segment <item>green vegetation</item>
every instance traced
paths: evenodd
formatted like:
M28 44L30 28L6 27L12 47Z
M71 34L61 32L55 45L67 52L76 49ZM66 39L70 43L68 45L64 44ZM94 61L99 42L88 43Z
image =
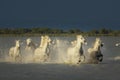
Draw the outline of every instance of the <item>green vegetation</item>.
M12 28L1 28L0 31L0 35L3 36L8 36L12 35L13 37L13 35L18 36L38 36L48 34L46 35L57 36L73 36L77 34L80 34L88 36L120 36L120 30L116 30L106 29L105 28L98 30L84 31L83 31L79 29L71 29L66 31L61 29L57 29L45 28L40 28L36 27L38 28L14 28L16 29Z

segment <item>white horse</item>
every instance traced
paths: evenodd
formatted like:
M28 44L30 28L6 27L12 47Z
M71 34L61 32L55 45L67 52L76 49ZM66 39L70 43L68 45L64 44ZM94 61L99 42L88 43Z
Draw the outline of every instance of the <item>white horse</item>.
M67 60L68 63L77 64L82 62L86 59L85 58L83 50L82 45L87 43L85 39L82 35L77 35L77 40L71 42L72 44L72 46L68 48L67 53L68 62Z
M21 61L21 57L20 44L20 40L17 40L15 41L16 45L15 46L10 48L9 53L9 57L14 61Z
M102 61L103 59L103 54L101 52L101 47L103 47L103 44L100 38L96 38L95 42L93 47L88 49L89 59L88 63L96 63L96 64Z
M29 39L26 39L26 45L24 51L24 55L23 53L24 57L24 62L32 62L33 60L33 58L34 52L36 48L36 44L33 42L31 38L27 38Z
M26 43L25 52L29 54L32 53L33 54L36 47L35 43L33 42L31 38L28 38L26 41Z
M48 36L41 36L41 41L40 45L36 50L35 48L34 57L34 61L40 62L44 62L48 60L49 59L49 55L50 51L48 46L50 45L51 41L50 37Z

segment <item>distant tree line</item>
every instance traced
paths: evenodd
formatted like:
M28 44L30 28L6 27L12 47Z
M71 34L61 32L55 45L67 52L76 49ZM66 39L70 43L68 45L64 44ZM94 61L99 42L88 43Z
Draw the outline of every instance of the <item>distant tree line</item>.
M19 34L25 35L26 34L30 34L34 35L35 34L39 34L43 35L44 34L59 35L63 34L66 35L67 34L68 35L81 34L91 36L120 36L120 30L114 30L102 28L102 29L97 30L83 31L79 29L70 29L66 31L61 29L57 29L56 27L56 29L48 28L40 28L36 27L38 28L2 28L0 29L0 33L1 35L5 34L9 35L7 34L11 34L15 35L13 34L21 35Z

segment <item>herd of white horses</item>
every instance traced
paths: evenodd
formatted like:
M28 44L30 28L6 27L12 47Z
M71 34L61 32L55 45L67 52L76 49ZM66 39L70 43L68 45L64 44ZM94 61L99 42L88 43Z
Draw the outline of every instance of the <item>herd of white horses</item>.
M73 64L88 63L92 63L97 64L103 60L103 55L101 51L101 47L103 46L102 40L100 38L96 38L94 42L94 45L91 45L91 48L88 48L87 53L87 55L90 57L86 58L84 51L85 53L84 48L83 44L84 45L87 45L87 40L81 35L77 35L75 40L71 41L71 42L69 41L65 43L64 41L63 44L69 44L69 46L65 49L64 53L66 56L64 58L63 63ZM31 38L26 39L26 45L24 49L26 54L31 54L31 58L33 62L43 63L46 62L50 62L48 61L52 60L51 54L53 54L54 50L59 50L56 48L58 48L57 45L60 44L60 40L58 39L52 40L49 36L45 35L46 36L41 36L41 39L39 44L41 45L37 46L36 45L32 40ZM20 40L16 40L15 42L15 46L10 48L9 51L9 58L13 61L17 62L21 62L23 58L23 57L25 58L28 56L24 56L26 57L23 56L25 55L21 54L21 42ZM61 51L62 52L60 49L63 49L63 48L59 48L60 52ZM57 53L58 52L54 53L57 54Z

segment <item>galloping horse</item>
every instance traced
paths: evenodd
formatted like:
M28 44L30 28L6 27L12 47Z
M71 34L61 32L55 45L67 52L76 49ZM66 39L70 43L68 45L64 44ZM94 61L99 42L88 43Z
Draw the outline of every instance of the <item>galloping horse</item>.
M103 47L103 44L100 38L96 38L96 40L93 47L88 49L89 59L88 63L96 63L97 64L103 60L103 54L101 52L101 47Z
M33 54L36 47L36 46L33 42L31 38L28 38L26 41L26 45L25 49L26 53L30 53L28 54L32 53Z
M85 39L82 35L77 35L77 40L76 40L72 42L72 46L68 48L67 53L68 62L67 60L68 63L77 64L83 62L85 59L84 52L82 46L82 45L87 43Z
M20 40L16 40L15 43L16 41L16 45L15 46L10 48L9 53L10 58L14 61L21 61L21 57L20 44Z
M48 36L41 36L41 40L40 45L36 50L35 48L34 57L34 61L40 62L44 62L48 60L49 56L49 51L50 53L49 48L50 47L48 47L51 41L50 37Z

